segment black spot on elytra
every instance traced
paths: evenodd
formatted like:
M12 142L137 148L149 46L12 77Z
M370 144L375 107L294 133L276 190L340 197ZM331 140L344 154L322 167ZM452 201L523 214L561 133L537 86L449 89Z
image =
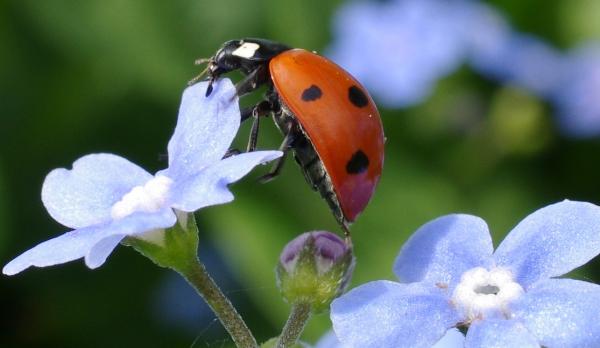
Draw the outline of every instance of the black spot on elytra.
M359 174L363 172L367 169L369 164L369 160L366 154L362 150L358 150L352 155L351 159L346 163L346 169L347 173L352 174Z
M368 105L369 101L365 93L358 87L354 85L349 88L348 95L349 99L353 105L354 105L360 108Z
M322 92L320 88L319 87L315 85L311 85L311 86L303 91L302 96L301 95L302 100L309 102L310 101L314 101L318 99L322 96Z

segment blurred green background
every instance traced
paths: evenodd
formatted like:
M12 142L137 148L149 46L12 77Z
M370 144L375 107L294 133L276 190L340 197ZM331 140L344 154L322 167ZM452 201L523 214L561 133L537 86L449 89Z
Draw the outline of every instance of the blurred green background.
M293 2L274 0L164 1L137 0L0 1L0 261L3 265L20 252L65 230L48 215L40 202L40 188L46 174L55 167L68 167L81 155L96 152L117 153L153 172L167 166L161 158L174 126L182 88L201 69L192 65L196 58L209 56L226 40L248 36L263 37L322 52L331 41L331 20L342 1L309 0ZM496 245L517 222L537 208L566 198L600 203L600 140L570 140L557 135L550 107L523 90L490 82L464 68L442 80L427 103L404 110L380 109L387 138L384 173L374 199L352 228L358 262L352 286L374 279L395 279L390 267L401 245L416 228L434 217L458 211L481 216L489 223ZM170 307L207 311L185 286L170 286L178 281L166 270L158 268L130 248L119 247L104 266L91 272L79 261L42 270L32 269L13 277L0 276L0 347L118 347L230 346L227 336L211 314L173 314ZM282 246L300 232L322 229L340 232L324 201L307 186L297 166L290 161L278 179L264 186L253 180L268 169L261 167L232 188L237 197L233 203L204 209L197 214L201 232L201 257L232 297L260 341L277 335L287 316L288 306L280 300L274 278L274 267ZM498 0L490 2L504 13L516 29L541 36L559 48L568 48L584 39L600 39L600 22L589 6L599 6L596 0L525 1ZM329 326L328 315L319 315L309 325L303 339L313 343ZM271 123L263 122L260 148L276 148L282 139ZM572 276L600 282L600 261L595 260ZM240 148L245 143L249 125L243 125L238 138ZM242 101L247 105L258 99L258 95Z

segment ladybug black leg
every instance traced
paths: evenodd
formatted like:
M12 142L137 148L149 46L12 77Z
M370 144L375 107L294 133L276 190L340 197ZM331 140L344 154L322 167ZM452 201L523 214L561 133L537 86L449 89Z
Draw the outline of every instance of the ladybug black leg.
M233 148L232 148L228 150L227 151L223 157L223 159L230 157L234 155L238 155L238 154L242 153L239 149Z
M260 116L268 115L272 110L271 104L265 100L256 105L250 110L252 110L250 114L253 118L253 121L251 130L249 140L247 147L247 152L255 151L258 137L259 125ZM242 113L242 122L244 116Z
M250 133L249 139L246 150L247 152L251 152L255 150L256 148L258 137L259 125L260 117L254 113L253 117L253 121Z
M280 158L276 160L270 172L264 175L259 178L259 182L264 183L268 182L272 180L279 175L283 166L288 153L291 148L295 138L293 132L289 131L288 132L280 146L279 150L283 152L283 154Z
M249 93L257 89L268 80L268 77L266 65L261 65L251 72L242 80L236 84L236 91L238 96L240 97Z

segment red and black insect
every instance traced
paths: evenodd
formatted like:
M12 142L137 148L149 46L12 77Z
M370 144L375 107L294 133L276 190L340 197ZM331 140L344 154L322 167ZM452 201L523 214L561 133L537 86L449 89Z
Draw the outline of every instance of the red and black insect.
M270 180L279 174L287 153L291 149L308 182L328 203L334 215L347 234L349 224L364 210L372 195L381 175L384 157L384 136L379 113L371 97L362 85L347 72L328 59L303 49L294 49L285 45L267 40L250 38L225 42L212 58L199 62L208 62L207 72L210 82L206 94L212 93L212 83L223 74L239 69L246 77L236 85L238 95L242 96L264 85L268 86L265 99L257 105L242 112L242 121L252 117L253 123L247 151L253 151L256 146L260 116L271 114L277 126L285 136L280 148L285 153L263 179Z

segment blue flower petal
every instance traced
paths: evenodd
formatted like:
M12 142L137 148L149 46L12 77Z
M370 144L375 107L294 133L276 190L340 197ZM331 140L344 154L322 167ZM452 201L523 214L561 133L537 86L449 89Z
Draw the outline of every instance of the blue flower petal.
M337 338L337 337L333 331L328 331L326 334L321 337L314 347L315 348L351 348L348 346L346 346L341 343Z
M170 227L176 223L176 217L171 209L165 209L156 213L136 213L115 222L78 229L44 242L25 252L7 264L3 269L3 273L7 275L13 275L22 271L31 266L44 267L60 264L86 257L86 264L91 268L99 267L117 245L116 238L119 242L123 237L162 228Z
M215 82L213 91L209 98L205 96L207 82L198 83L186 89L183 95L176 128L168 144L169 168L169 177L175 179L197 173L204 167L220 160L227 151L239 128L241 117L235 88L229 79L221 79Z
M523 324L516 320L493 319L477 320L470 326L466 336L465 345L466 348L484 347L489 348L504 348L508 347L531 348L539 348L540 346L536 338L527 330Z
M355 347L420 347L430 346L437 342L447 332L448 328L453 327L460 319L447 298L439 288L425 286L419 283L409 284L404 284L388 281L374 281L358 287L333 301L331 305L331 318L336 335L342 343Z
M54 170L47 175L42 188L42 200L50 215L63 225L76 229L107 222L111 220L111 207L135 186L142 185L152 178L151 174L124 158L111 154L93 154L82 157L74 162L72 170L61 168Z
M452 328L446 332L446 333L439 341L432 346L432 348L463 348L464 346L465 337L460 331L455 328ZM321 337L314 347L315 348L351 348L351 346L345 345L339 341L334 331L329 331Z
M515 227L498 247L494 255L497 264L510 269L518 282L525 288L538 280L562 275L584 264L600 253L600 207L590 203L569 201L564 201L540 209L528 216Z
M102 265L122 239L128 236L134 236L160 229L171 227L176 223L177 217L171 208L166 208L157 212L151 213L137 212L121 220L116 221L107 229L103 231L102 238L97 241L91 248L84 258L87 266L92 269L96 268Z
M463 348L464 346L465 337L457 328L452 328L446 332L446 333L439 341L432 346L432 348ZM334 331L329 331L321 337L314 347L315 348L352 348L348 345L345 345L339 341Z
M171 206L179 210L187 212L192 212L207 206L225 203L233 200L233 195L229 190L227 185L236 181L244 176L257 165L272 160L281 156L283 152L277 151L257 151L229 157L219 162L204 169L196 175L181 180L175 183L171 191Z
M475 216L460 214L454 214L438 218L420 227L403 246L394 264L394 272L402 282L423 282L431 284L448 286L450 293L465 271L478 266L484 267L489 266L493 249L491 238L486 223L481 219Z
M432 346L432 348L463 348L464 346L465 337L457 328L452 328L446 332L446 333L437 343Z
M539 340L540 344L547 347L600 347L600 286L592 283L569 279L550 279L534 284L520 300L512 305L514 309L514 317L519 319Z
M127 235L121 234L116 234L114 235L110 235L98 241L91 247L89 251L85 256L85 263L90 269L94 269L100 267L106 260L111 253L126 236Z
M69 232L57 237L39 244L33 248L25 252L7 264L3 269L3 273L7 275L14 275L26 269L31 266L44 267L64 263L84 257L86 253L97 240L98 233L103 228L100 226L83 228Z

